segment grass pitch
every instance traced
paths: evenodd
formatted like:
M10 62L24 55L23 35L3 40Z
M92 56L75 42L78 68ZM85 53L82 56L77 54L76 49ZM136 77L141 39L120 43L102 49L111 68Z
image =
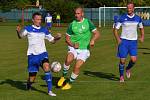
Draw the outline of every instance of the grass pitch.
M149 96L150 90L150 49L150 27L145 27L145 41L143 44L139 43L138 52L138 60L136 64L132 70L132 74L131 79L125 79L125 83L120 84L118 80L119 79L118 66L117 66L119 61L116 55L117 49L115 40L113 36L111 28L103 28L99 29L101 33L101 39L96 43L95 47L91 49L91 55L87 62L82 66L80 74L77 80L73 84L72 89L66 91L62 91L61 89L56 87L56 83L61 75L61 72L57 73L53 73L53 90L57 95L57 97L51 97L47 95L47 90L45 82L43 79L44 74L42 70L38 73L36 81L33 85L33 91L26 91L25 84L26 80L28 76L27 69L27 58L26 54L27 48L27 39L18 39L16 34L14 25L10 26L2 26L1 24L0 29L0 87L0 100L149 100L150 98L150 94ZM56 28L58 27L53 27L52 30L53 34L59 32L63 34L63 38L59 42L55 44L51 44L46 41L47 49L49 54L50 62L54 61L58 61L63 64L65 57L67 53L67 47L64 38L66 30L66 27ZM68 76L69 77L71 70Z

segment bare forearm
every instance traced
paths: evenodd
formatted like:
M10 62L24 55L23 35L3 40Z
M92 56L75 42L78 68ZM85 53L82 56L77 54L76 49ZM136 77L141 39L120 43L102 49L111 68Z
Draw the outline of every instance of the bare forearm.
M91 40L94 41L98 40L100 37L100 32L96 30L96 31L93 32L93 36Z
M118 30L116 29L114 29L114 35L117 42L118 44L121 40L120 39L120 36L118 34Z
M18 38L21 39L21 35L20 31L18 31L16 30Z
M144 38L144 28L142 28L141 30L140 28L141 38Z

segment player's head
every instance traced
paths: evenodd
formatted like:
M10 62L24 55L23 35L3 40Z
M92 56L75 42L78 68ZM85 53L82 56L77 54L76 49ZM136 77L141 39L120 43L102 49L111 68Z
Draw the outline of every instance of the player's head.
M47 13L47 16L50 16L50 13Z
M37 12L35 12L32 16L32 20L34 25L39 26L40 26L42 21L42 17L41 13Z
M77 21L82 21L82 20L84 16L84 11L82 7L78 7L76 8L75 9L75 17Z
M134 12L134 3L130 2L127 4L127 9L128 15L132 15Z

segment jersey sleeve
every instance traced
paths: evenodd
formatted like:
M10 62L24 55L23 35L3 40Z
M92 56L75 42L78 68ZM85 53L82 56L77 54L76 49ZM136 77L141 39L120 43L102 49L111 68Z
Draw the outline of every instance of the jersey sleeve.
M25 37L28 33L28 28L30 27L26 26L25 25L24 29L22 29L20 33L19 32L20 37Z
M48 30L49 29L45 28L45 39L46 39L50 42L51 42L55 39L54 38Z
M67 35L69 36L73 34L72 27L72 23L71 23L68 28L66 34Z
M92 32L96 30L96 28L94 24L89 20L88 19L90 31Z
M120 29L121 26L123 22L123 16L121 16L115 26L116 29Z
M143 28L143 25L141 17L140 17L138 26L139 28Z

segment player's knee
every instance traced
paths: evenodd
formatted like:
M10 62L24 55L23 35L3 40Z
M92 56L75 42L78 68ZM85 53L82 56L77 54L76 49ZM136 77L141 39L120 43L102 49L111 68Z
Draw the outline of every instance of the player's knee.
M132 58L131 57L131 61L134 63L136 63L137 59L136 57Z
M44 62L43 67L44 72L49 72L50 71L50 67L49 63L45 63Z
M125 61L120 61L120 64L124 65L125 63Z

